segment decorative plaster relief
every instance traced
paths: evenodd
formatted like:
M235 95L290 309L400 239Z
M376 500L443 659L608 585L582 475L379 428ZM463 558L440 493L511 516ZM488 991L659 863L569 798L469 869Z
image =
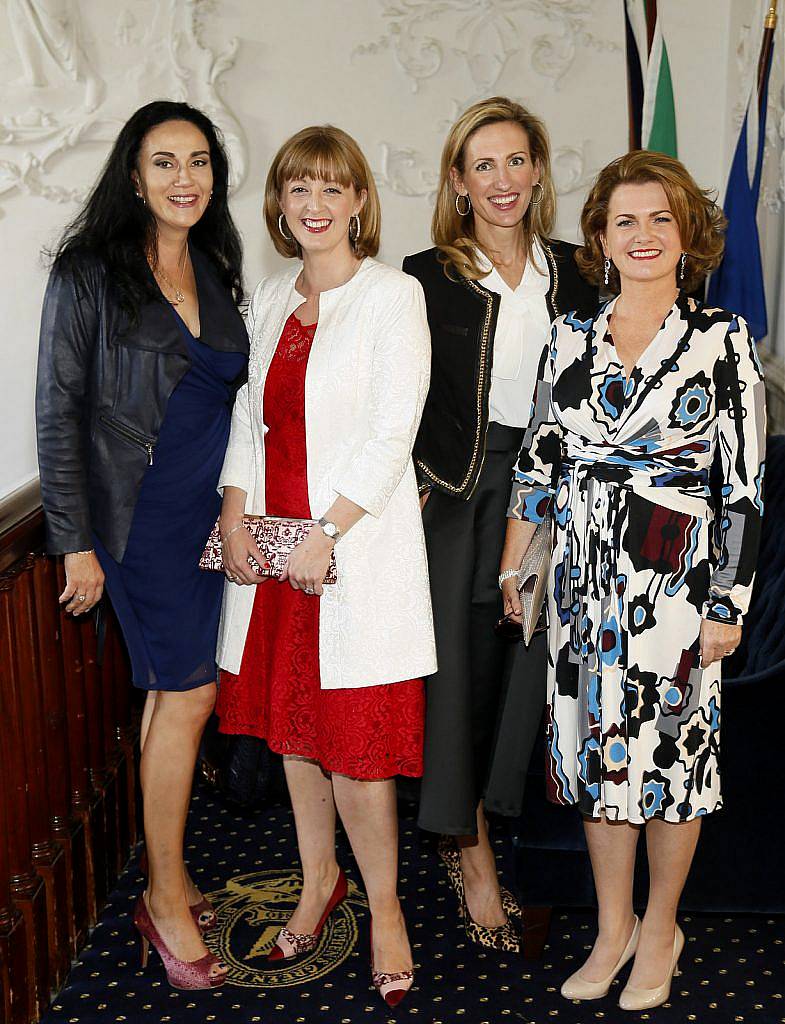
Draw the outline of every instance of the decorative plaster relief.
M2 83L5 99L0 128L0 198L19 192L60 203L82 200L89 186L70 187L63 160L71 149L91 142L108 149L131 110L156 96L167 95L202 108L223 131L232 167L231 188L240 187L247 172L247 145L239 124L219 94L221 79L234 65L239 42L234 38L218 53L205 44L203 33L216 8L215 0L162 0L149 10L147 33L140 24L139 5L115 12L109 4L99 12L82 0L9 0L5 3L16 61L21 64L22 76ZM97 56L92 63L86 55L85 24L113 18L101 38L114 40L102 50L90 48Z
M405 148L398 148L387 142L381 142L381 164L378 170L374 170L374 177L378 186L384 186L399 195L407 197L426 197L433 202L438 184L438 174L419 152Z
M557 87L574 60L579 46L590 47L600 52L618 51L618 44L594 37L587 27L592 21L595 0L378 0L387 28L379 38L356 48L352 56L374 55L391 51L398 65L410 82L413 93L442 69L447 52L460 58L469 74L472 84L471 93L462 100L462 106L493 93L510 58L524 51L528 35L523 29L523 18L528 14L556 24L557 31L534 36L528 58L536 73L552 80Z
M373 173L378 186L387 188L399 195L410 198L427 198L430 203L434 201L438 184L438 174L436 168L418 151L408 148L398 148L384 140L381 145L381 164ZM552 171L557 194L564 195L583 189L594 179L597 168L587 168L589 140L583 140L579 148L574 146L559 147L552 152Z
M573 63L580 47L589 47L599 52L619 51L616 43L594 37L588 30L596 0L378 0L386 29L378 39L355 48L351 58L391 54L416 94L430 78L441 73L439 85L443 89L447 71L445 63L448 56L459 58L461 68L468 72L469 89L461 98L452 97L453 118L437 126L443 135L453 120L472 102L497 92L502 75L512 56L525 53L534 73L550 80L556 89ZM381 141L381 162L377 174L379 184L402 196L432 199L438 182L437 172L417 150ZM561 147L553 153L553 169L557 193L566 194L584 188L595 172L587 170L587 139L574 146ZM554 25L555 30L530 37L532 15Z

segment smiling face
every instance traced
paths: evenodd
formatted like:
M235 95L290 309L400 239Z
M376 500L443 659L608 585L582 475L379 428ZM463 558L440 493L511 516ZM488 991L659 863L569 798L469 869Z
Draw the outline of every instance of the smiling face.
M604 253L613 263L618 270L623 288L625 280L636 282L659 281L667 277L675 283L675 273L682 251L680 232L664 189L657 181L648 183L619 185L610 196L606 232L601 238Z
M200 220L208 204L213 186L213 177L208 142L203 133L192 123L185 121L167 121L152 128L143 139L139 152L137 169L132 175L133 184L155 218L160 232L167 229L180 232L186 231Z
M529 138L525 130L517 122L505 121L483 126L470 136L464 148L464 170L462 175L454 166L451 171L451 180L456 193L469 196L476 219L494 227L515 227L521 222L528 208L534 185L539 181L540 169L531 157Z
M358 194L352 184L344 185L337 181L307 178L285 181L278 200L289 231L304 251L313 252L329 251L342 246L350 247L349 232L351 216L361 213L366 197L365 189Z

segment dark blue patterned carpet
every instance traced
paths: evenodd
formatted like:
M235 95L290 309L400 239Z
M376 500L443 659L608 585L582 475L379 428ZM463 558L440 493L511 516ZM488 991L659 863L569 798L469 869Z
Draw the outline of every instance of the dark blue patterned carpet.
M331 919L315 952L292 967L268 966L264 955L295 901L298 886L293 818L283 805L243 818L199 785L196 792L187 834L188 859L196 882L220 907L220 929L210 945L231 965L230 983L212 992L180 992L169 989L158 957L152 954L146 972L141 972L130 914L142 880L134 862L122 878L66 984L43 1019L46 1024L156 1024L160 1022L238 1024L377 1024L394 1020L420 1024L586 1024L650 1020L662 1024L737 1024L779 1024L785 1020L785 922L782 918L685 916L680 919L688 941L669 1004L648 1013L626 1014L617 1008L619 981L605 1000L584 1004L566 1002L559 996L559 984L584 958L593 938L593 916L585 911L555 911L543 960L527 962L519 956L481 951L467 942L456 917L456 902L430 838L418 832L411 818L403 817L401 833L401 890L418 970L414 989L393 1015L369 985L367 908L345 840L340 840L340 859L351 879L350 898Z

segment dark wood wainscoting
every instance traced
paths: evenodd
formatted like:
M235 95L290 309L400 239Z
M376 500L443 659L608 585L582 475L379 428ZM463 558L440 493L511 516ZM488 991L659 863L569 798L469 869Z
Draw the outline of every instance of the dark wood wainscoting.
M71 962L91 928L138 835L137 785L134 753L138 729L132 709L130 679L123 642L111 611L107 609L103 649L99 652L94 613L81 619L64 614L57 603L64 584L62 564L44 554L43 518L36 484L30 484L0 502L0 994L0 1020L13 1024L35 1022L63 982Z

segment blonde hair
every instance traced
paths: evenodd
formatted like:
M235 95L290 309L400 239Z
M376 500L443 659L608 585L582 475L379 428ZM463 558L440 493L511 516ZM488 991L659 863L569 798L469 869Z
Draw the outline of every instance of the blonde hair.
M657 183L662 186L680 234L682 248L686 255L683 280L678 283L685 292L693 291L708 273L719 265L724 249L725 216L716 201L716 193L700 188L682 163L674 158L658 152L643 150L634 150L614 160L599 172L586 201L581 216L581 226L585 243L576 253L576 262L582 274L596 285L604 281L604 254L600 237L607 231L609 203L613 193L620 185ZM621 289L618 270L612 265L609 271L608 289L617 292Z
M331 125L305 127L283 143L275 156L266 179L263 209L268 232L277 251L284 257L293 258L301 255L299 246L294 238L285 238L279 229L280 197L284 184L288 181L308 178L313 180L334 181L345 187L352 185L358 194L365 190L367 197L360 216L360 231L357 238L349 237L355 253L358 257L377 255L380 242L381 208L378 194L369 165L356 141L346 132Z
M551 170L549 137L544 123L521 105L505 97L496 96L476 103L463 112L448 133L442 152L439 184L432 222L432 237L449 277L451 271L474 281L487 273L477 261L477 249L483 250L476 236L473 210L464 218L458 214L455 202L456 194L451 181L450 171L454 167L463 177L467 142L478 130L486 125L508 122L518 124L526 134L532 159L540 171L541 199L537 204L530 202L521 224L527 260L531 257L534 238L545 243L552 228L555 216L556 200Z

